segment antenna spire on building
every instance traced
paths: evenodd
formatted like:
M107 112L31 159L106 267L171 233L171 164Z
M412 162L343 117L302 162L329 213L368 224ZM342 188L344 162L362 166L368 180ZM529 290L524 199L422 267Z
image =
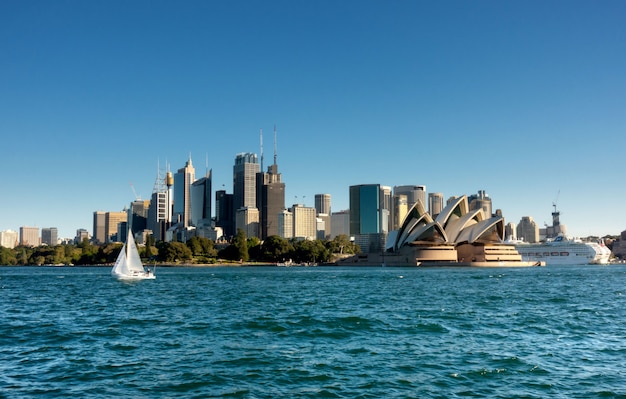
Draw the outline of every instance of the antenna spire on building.
M261 155L260 160L261 158L260 167L261 172L263 172L263 163L264 159L263 148L263 140L262 127L260 130L260 149Z
M277 142L276 135L276 125L274 125L274 165L276 165L277 161L277 147L276 140Z

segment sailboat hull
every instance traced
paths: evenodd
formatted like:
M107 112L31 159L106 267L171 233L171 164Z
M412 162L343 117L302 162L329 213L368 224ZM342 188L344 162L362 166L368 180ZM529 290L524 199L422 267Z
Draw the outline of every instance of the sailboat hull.
M117 279L120 280L139 280L154 279L157 277L151 272L134 272L130 274L124 274L113 272L111 272L112 277Z

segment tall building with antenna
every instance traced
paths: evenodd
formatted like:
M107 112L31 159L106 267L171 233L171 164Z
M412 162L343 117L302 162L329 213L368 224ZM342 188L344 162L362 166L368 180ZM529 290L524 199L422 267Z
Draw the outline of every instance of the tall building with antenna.
M246 213L249 209L258 214L256 202L256 175L260 170L257 155L253 153L240 153L236 155L235 162L233 169L233 211L234 209L233 219L235 223L235 233L240 228L247 232L252 230L247 226L238 225L236 221L248 221L252 219L244 215L238 215L241 213Z
M192 164L191 153L184 167L178 170L178 171L174 176L174 201L173 222L178 223L180 226L185 227L192 225L191 212L191 188L192 184L195 180L195 169Z
M279 217L285 208L285 185L282 181L281 175L278 171L277 160L276 127L274 127L274 153L273 164L268 167L267 173L261 172L257 173L257 196L256 203L259 210L260 233L260 238L263 239L273 235L279 235ZM262 129L261 131L261 169L263 164Z

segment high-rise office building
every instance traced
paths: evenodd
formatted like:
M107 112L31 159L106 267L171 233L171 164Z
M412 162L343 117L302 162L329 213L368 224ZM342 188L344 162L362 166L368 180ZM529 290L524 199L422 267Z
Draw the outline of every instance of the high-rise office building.
M278 231L279 229L278 235L281 237L286 239L293 238L293 213L289 210L285 209L279 214L278 225Z
M237 228L244 231L247 237L259 237L259 212L257 208L249 208L239 208L236 212L236 225L240 227Z
M265 239L270 236L279 235L279 228L278 224L279 216L285 208L285 185L282 181L281 175L278 171L277 161L276 140L276 130L274 130L274 155L273 164L268 167L267 173L261 172L257 174L257 191L256 206L259 210L260 218L260 238Z
M93 214L93 239L96 244L103 244L108 241L106 234L106 212L100 211L95 211Z
M294 204L290 210L293 216L293 237L302 239L313 240L317 238L317 232L316 213L315 208L305 206L301 204Z
M212 213L212 209L211 205L212 201L212 171L208 170L205 176L192 183L191 190L191 224L196 227L200 225L210 225Z
M215 194L215 210L216 226L221 228L225 237L231 237L235 235L234 223L233 194L227 194L225 190L218 190Z
M77 229L76 234L76 236L74 240L75 244L80 244L85 240L89 240L89 234L87 230L85 229Z
M436 193L428 193L428 210L431 216L434 218L443 210L444 206L444 197L442 193L434 192Z
M315 204L315 208L317 216L320 221L318 221L318 226L317 237L320 239L330 238L332 234L331 211L331 194L315 194L314 200Z
M127 223L128 217L128 213L126 210L121 212L105 212L105 243L114 242L122 242L126 234L124 230L120 236L119 225L121 223Z
M381 252L384 247L387 235L389 231L389 220L391 199L390 197L391 189L377 184L362 185L350 186L349 190L350 214L350 235L355 237L355 241L361 248L362 252Z
M392 230L398 230L407 214L409 208L408 206L407 195L403 194L394 194L393 199L392 214Z
M131 203L128 212L128 216L127 218L128 224L134 234L144 231L147 227L147 219L149 210L150 202L149 200L145 200L137 199Z
M164 174L158 169L150 203L148 213L146 224L146 228L151 231L155 240L160 241L165 241L167 228L171 227L172 211L172 200L171 189L173 186L173 175L169 171Z
M517 234L517 238L526 242L531 243L539 242L540 238L539 233L539 227L532 217L528 216L524 216L520 221L516 229Z
M256 189L256 184L257 174L260 170L257 155L252 153L241 153L236 155L235 162L233 169L233 203L235 215L239 209L246 208L257 208L256 199L257 194ZM235 220L235 231L239 228L246 230L246 226L237 225L237 220Z
M23 246L31 246L29 247L39 246L40 244L39 227L30 227L24 226L20 228L20 245Z
M41 243L50 246L54 246L58 244L58 229L55 227L51 227L49 228L42 228L41 233Z
M187 227L192 225L191 218L191 188L192 184L195 180L195 169L192 164L192 160L190 156L184 167L178 170L178 172L174 174L174 201L173 222L178 224L183 227Z
M350 236L350 210L343 210L338 212L333 212L331 215L331 239L336 237L342 235Z
M11 249L15 248L18 244L18 239L19 237L18 232L10 230L6 230L4 231L0 231L0 246Z
M401 186L394 186L394 195L406 195L407 205L409 210L417 201L421 201L422 205L426 206L426 186L422 185L403 185Z
M479 190L477 194L475 194L468 196L469 209L472 210L482 209L484 218L490 218L492 215L492 200L488 195L485 190Z
M320 214L331 214L331 195L329 194L315 194L315 208L317 213Z

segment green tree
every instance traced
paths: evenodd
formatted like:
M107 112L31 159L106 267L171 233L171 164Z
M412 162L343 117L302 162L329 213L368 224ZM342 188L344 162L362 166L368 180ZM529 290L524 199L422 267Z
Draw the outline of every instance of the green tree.
M276 235L274 235L266 238L261 246L261 249L259 259L265 261L275 262L284 261L293 257L293 245L286 239Z
M359 252L358 247L355 243L351 241L347 235L343 234L337 236L332 240L327 243L327 247L331 253L340 254L355 254Z
M233 244L237 250L239 255L239 260L243 261L245 262L249 260L248 244L246 234L242 229L237 229L237 233L233 241Z
M191 251L188 246L182 243L173 241L168 243L162 241L158 247L159 251L159 259L165 262L184 262L188 261L192 259L193 255Z
M17 263L17 258L14 251L11 249L0 246L0 265L16 265Z

